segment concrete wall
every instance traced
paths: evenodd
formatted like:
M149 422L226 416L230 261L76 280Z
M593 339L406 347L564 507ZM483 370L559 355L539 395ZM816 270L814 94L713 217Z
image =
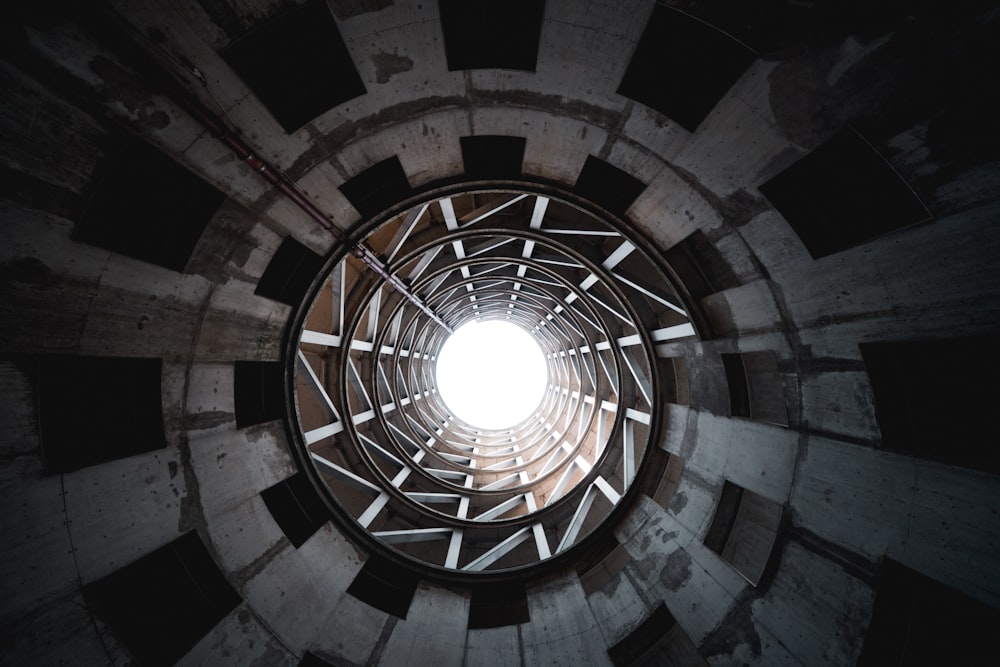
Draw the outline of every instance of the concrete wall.
M167 448L59 475L47 473L40 458L34 387L14 363L3 366L0 622L3 658L10 662L124 662L128 656L81 598L81 588L194 528L244 601L190 651L186 664L296 664L306 650L338 664L598 664L663 601L708 664L854 664L875 604L879 560L885 555L994 607L1000 607L1000 480L994 475L881 450L875 403L857 343L996 333L1000 327L1000 257L995 154L963 162L932 156L919 117L890 136L900 166L936 218L816 261L756 188L846 123L842 101L888 109L890 93L840 85L856 74L920 67L904 58L890 67L880 41L847 36L754 62L693 134L615 91L654 4L547 1L536 71L447 71L437 2L332 3L341 33L369 93L321 115L289 135L215 52L226 40L199 3L112 2L139 35L161 34L160 53L189 60L208 82L191 88L208 103L221 106L259 153L286 171L337 224L348 228L360 218L337 186L378 161L397 155L412 186L462 174L459 136L505 133L527 137L524 172L571 188L588 155L598 156L649 184L628 211L628 220L662 250L701 230L740 282L700 303L719 337L673 344L664 356L683 357L690 380L690 406L663 405L667 428L660 447L684 461L677 491L667 508L641 496L616 531L628 560L599 590L586 594L574 568L528 586L529 624L468 631L469 593L425 582L419 586L406 620L390 616L345 593L368 554L329 523L297 550L286 540L258 494L295 471L281 423L235 428L232 367L236 360L277 360L289 307L253 294L256 284L285 234L322 253L334 240L264 184L174 104L149 89L86 22L30 19L15 42L18 57L3 65L4 168L20 179L3 191L0 251L3 355L12 361L34 353L161 357ZM72 210L87 196L109 133L119 127L141 136L223 191L228 200L209 223L185 272L176 272L74 241ZM755 588L703 543L726 479L781 505L783 521L768 570ZM789 428L728 416L728 390L720 353L774 351L782 374ZM264 14L264 3L241 3L248 15Z

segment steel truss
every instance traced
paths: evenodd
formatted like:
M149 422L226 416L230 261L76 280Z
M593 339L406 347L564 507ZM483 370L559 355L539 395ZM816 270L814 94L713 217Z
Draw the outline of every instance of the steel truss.
M395 281L404 284L428 308L418 308L379 274L364 271L359 259L348 253L330 272L304 321L296 361L296 406L307 454L342 511L385 545L432 566L470 572L525 567L569 549L604 520L632 485L662 411L658 410L661 378L655 346L694 336L693 325L657 262L617 227L560 199L527 192L479 191L450 196L416 206L373 231L364 241ZM472 320L508 320L533 334L545 354L549 383L540 405L530 417L508 430L484 430L456 419L436 391L434 363L449 332L426 314L429 308L453 330Z

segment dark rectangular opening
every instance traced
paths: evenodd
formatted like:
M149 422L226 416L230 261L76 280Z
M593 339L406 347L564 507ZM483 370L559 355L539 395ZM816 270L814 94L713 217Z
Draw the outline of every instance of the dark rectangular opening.
M726 480L723 487L714 517L703 543L754 585L758 583L767 565L776 539L781 517L781 505Z
M872 617L858 662L859 666L907 665L992 664L996 661L995 634L1000 625L1000 611L890 559L883 558Z
M298 471L296 474L261 492L261 496L273 517L291 543L297 548L306 542L330 517L328 509L305 474Z
M714 552L721 553L731 533L736 520L737 512L743 496L744 489L738 485L732 483L726 480L711 525L704 541L705 545Z
M745 46L710 25L672 8L657 4L641 37L617 92L652 108L693 132L755 59L755 54Z
M369 605L399 618L406 618L414 594L418 583L418 577L412 572L377 555L373 555L366 562L348 589L348 593Z
M509 582L501 584L485 584L475 587L472 591L468 624L469 629L478 629L500 627L530 622L530 614L526 590L522 582Z
M466 176L474 178L516 178L521 176L526 142L525 137L505 136L470 136L460 138L461 147Z
M771 350L741 353L741 357L746 374L750 397L750 417L756 420L788 426L788 413L784 390L784 377L779 367L776 355Z
M236 361L234 371L234 393L236 427L241 428L282 418L285 414L284 403L284 372L281 362Z
M611 164L590 154L576 182L573 191L598 204L614 214L623 215L645 188L646 184Z
M440 0L439 5L441 23L444 36L446 57L449 71L489 68L535 71L545 4L544 0Z
M310 651L306 651L299 662L297 667L334 667L333 664L327 661Z
M876 417L882 434L882 447L910 455L977 469L996 474L1000 472L1000 449L994 445L1000 441L1000 423L992 412L996 409L996 378L1000 376L1000 335L912 341L863 343L859 345L874 393Z
M581 576L592 568L600 566L601 562L613 551L621 545L612 532L609 531L587 538L587 547L581 551L579 560L574 564L577 571Z
M222 57L237 73L288 133L293 132L325 111L367 92L325 1L314 0L264 22L260 27L235 42L221 53Z
M664 257L683 287L695 301L699 301L706 296L722 290L737 287L739 283L730 267L715 247L699 229L664 252Z
M411 188L404 170L397 156L393 156L374 165L357 174L339 187L341 191L364 218L373 217L411 195Z
M262 275L255 290L255 294L296 307L304 298L310 286L322 267L323 261L319 255L289 236L284 239Z
M49 355L38 358L38 412L43 457L49 472L62 473L166 447L161 400L161 359L150 359Z
M663 454L669 457L663 473L656 481L656 487L647 493L655 502L665 509L669 509L674 498L684 467L684 460L678 456L664 452Z
M84 586L84 595L96 614L110 626L122 643L140 664L159 665L173 665L240 603L241 599L223 575L195 531L191 531L174 541L140 558L102 579Z
M760 192L766 196L797 234L813 258L818 259L867 242L890 232L932 219L930 214L915 194L887 162L852 128L846 128L824 144L759 187Z
M737 353L731 354L724 352L721 356L723 362L729 390L731 415L750 418L751 414L749 389L746 372L741 355Z
M183 271L206 226L225 198L224 194L152 146L132 137L120 137L115 147L99 168L90 192L90 200L84 209L72 236L75 240L177 271Z
M601 553L600 558L590 557L586 550L582 552L587 558L585 562L577 564L576 569L579 574L580 582L585 594L589 596L600 590L620 573L631 560L629 553L612 535L608 535L600 544Z
M607 650L614 665L618 667L626 667L637 663L642 656L653 647L676 625L676 621L662 602L640 625L615 645Z

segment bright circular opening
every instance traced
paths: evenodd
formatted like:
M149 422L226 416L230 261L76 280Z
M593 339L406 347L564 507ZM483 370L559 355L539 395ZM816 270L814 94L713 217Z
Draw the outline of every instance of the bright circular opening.
M527 418L540 405L547 383L547 370L542 350L532 336L519 327L506 321L495 320L482 322L472 321L460 327L444 343L436 361L437 387L442 399L456 417L477 428L488 429L508 428Z

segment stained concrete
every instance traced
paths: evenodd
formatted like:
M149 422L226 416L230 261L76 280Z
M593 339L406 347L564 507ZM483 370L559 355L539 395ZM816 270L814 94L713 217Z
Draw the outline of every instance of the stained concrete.
M878 413L857 344L867 341L945 338L1000 330L996 156L986 124L981 149L969 149L971 132L946 131L947 114L932 122L932 101L907 116L897 110L925 60L914 60L905 31L925 28L921 20L873 34L810 34L764 51L693 133L615 91L653 5L547 1L536 72L447 70L436 2L332 2L341 34L369 92L287 134L216 52L280 8L275 3L249 3L214 17L198 2L167 9L154 2L113 2L125 21L203 77L177 72L196 95L242 129L245 141L288 174L343 229L361 220L338 186L382 159L397 156L413 187L462 176L461 136L498 134L526 137L523 173L570 189L589 155L599 156L648 185L624 215L660 252L701 230L739 282L697 303L717 331L714 339L665 345L688 369L691 406L666 405L661 447L685 461L675 495L666 508L639 496L614 531L631 559L599 590L586 595L571 567L529 587L530 622L497 629L467 630L468 592L424 581L405 620L392 617L345 593L368 553L330 523L295 550L283 535L258 494L296 469L282 423L236 430L232 389L234 360L278 360L290 308L254 294L256 284L286 234L320 254L334 248L334 238L271 190L180 108L150 88L113 47L73 18L36 23L11 44L19 57L3 66L3 167L13 175L0 203L0 302L5 414L0 426L3 556L1 653L7 662L125 663L128 653L88 610L80 586L156 549L186 530L196 529L243 602L192 648L184 663L295 664L307 650L335 664L392 664L433 655L441 664L605 664L607 651L663 602L708 664L853 664L861 649L878 588L869 572L887 556L994 607L1000 606L999 480L993 475L880 450ZM32 389L13 360L37 352L165 358L163 390L168 449L61 475L48 474L39 458ZM866 114L879 149L918 191L936 218L816 261L756 188L824 141L856 112ZM181 274L73 241L74 214L94 181L111 131L125 130L149 142L228 195ZM756 588L703 543L726 479L781 505L784 522L766 573ZM720 353L773 350L778 360L790 427L731 417ZM943 45L966 32L974 42L997 22L947 23ZM989 105L958 90L954 106L980 121Z

